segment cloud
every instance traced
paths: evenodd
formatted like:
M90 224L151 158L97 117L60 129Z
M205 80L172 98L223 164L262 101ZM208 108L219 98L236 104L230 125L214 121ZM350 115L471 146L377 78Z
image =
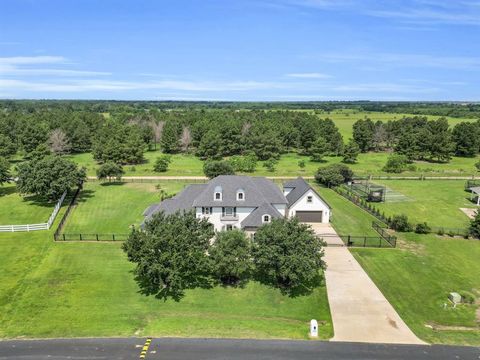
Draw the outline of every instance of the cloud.
M287 77L295 78L308 79L324 79L331 78L331 76L326 74L313 72L314 73L294 73L286 74Z
M444 68L448 69L467 70L480 69L480 57L458 56L439 56L423 54L386 53L368 53L370 54L360 53L354 54L350 53L337 53L323 54L313 57L316 59L334 63L343 62L354 62L359 66L367 64L377 64L374 66L383 65L389 67L403 68L414 67Z
M67 59L61 56L18 56L14 57L0 57L0 65L10 65L14 66L19 65L44 64L54 64L63 63L67 62Z
M87 80L79 80L64 82L35 82L23 80L9 79L0 79L0 90L5 89L14 89L23 91L40 92L76 92L99 91L122 91L145 90L171 90L210 92L237 91L247 91L252 90L281 88L286 86L280 83L253 81L243 81L221 82L203 81L199 82L191 81L178 81L168 80L145 82L115 81Z
M393 93L410 93L425 94L441 92L442 90L436 87L426 87L406 85L394 83L366 83L362 84L346 84L337 86L333 86L331 89L334 91L343 92L355 92L378 93L382 93L386 92Z

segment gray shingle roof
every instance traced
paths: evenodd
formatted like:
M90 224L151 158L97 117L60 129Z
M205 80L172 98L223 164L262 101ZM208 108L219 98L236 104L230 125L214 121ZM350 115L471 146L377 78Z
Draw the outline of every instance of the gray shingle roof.
M278 210L268 203L264 203L258 207L243 220L241 224L241 228L248 227L259 227L263 225L262 216L267 214L274 218L281 218L283 217Z
M262 177L254 177L230 175L222 175L210 180L205 189L193 202L193 206L230 206L259 207L262 203L279 204L287 204L286 199L281 190L271 181ZM215 190L219 185L222 189L222 200L214 200L214 196ZM237 200L237 190L243 189L245 195L244 200Z
M298 177L297 179L284 183L284 188L293 188L286 196L289 206L293 205L296 202L309 190L312 189L320 198L326 204L331 208L329 204L315 190L302 178Z
M165 200L158 204L150 206L144 213L147 221L155 212L163 211L167 214L171 214L177 212L175 211L191 210L193 206L193 202L198 195L206 188L207 184L194 184L186 187L179 193L173 197Z

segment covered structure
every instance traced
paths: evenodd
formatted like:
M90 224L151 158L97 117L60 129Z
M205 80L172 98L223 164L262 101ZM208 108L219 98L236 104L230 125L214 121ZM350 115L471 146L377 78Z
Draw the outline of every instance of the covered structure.
M475 196L477 200L476 202L477 206L480 206L480 186L473 186L475 187L470 187L469 189L471 192L470 200L472 200L472 202Z

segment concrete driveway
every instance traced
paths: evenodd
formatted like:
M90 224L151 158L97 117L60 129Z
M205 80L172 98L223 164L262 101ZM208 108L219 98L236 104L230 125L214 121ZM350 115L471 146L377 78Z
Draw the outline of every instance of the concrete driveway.
M324 239L328 245L325 249L325 261L327 265L327 269L325 273L328 297L334 328L334 336L331 341L383 343L400 344L424 344L407 326L370 278L343 243L330 224L311 224L316 233L320 236L325 235Z

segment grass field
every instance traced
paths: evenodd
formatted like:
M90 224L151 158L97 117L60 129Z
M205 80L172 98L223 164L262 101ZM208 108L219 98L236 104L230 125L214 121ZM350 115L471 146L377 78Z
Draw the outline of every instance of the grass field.
M308 339L309 319L316 318L320 323L320 339L326 339L332 336L332 327L325 287L321 287L308 296L292 298L283 295L277 290L252 282L244 288L222 288L188 290L180 302L169 300L165 301L141 295L131 273L132 264L128 262L118 243L98 243L52 242L52 231L27 233L0 233L0 333L0 338L29 337L142 336L162 336ZM99 232L109 230L128 231L128 225L141 221L143 209L160 198L155 184L141 184L133 183L103 186L96 182L86 184L83 197L72 214L66 228L81 230L92 227ZM184 186L183 182L170 181L159 185L168 192L176 192ZM10 202L10 206L18 207L23 204Z
M126 176L203 176L203 161L192 155L176 154L171 157L172 161L167 172L159 173L153 171L153 164L156 158L162 154L158 151L145 152L146 163L124 167ZM269 172L262 166L263 162L258 162L256 171L248 175L265 176L312 176L318 168L333 163L340 163L343 157L326 157L324 162L312 162L308 156L302 156L295 153L288 153L281 156L274 172ZM478 173L474 165L478 158L464 158L454 157L450 162L445 164L441 163L415 162L416 172L403 172L400 176L418 176L422 175L433 176L470 176ZM381 175L386 176L391 175L381 170L385 164L389 155L385 153L368 153L359 155L357 164L348 165L359 175ZM90 153L72 155L70 158L81 166L86 167L89 176L95 176L97 165ZM302 170L298 165L299 160L304 160L307 165Z
M116 233L125 234L129 232L131 225L139 225L143 219L142 215L145 209L152 204L160 202L160 188L170 194L174 194L183 188L188 183L176 181L160 182L156 183L111 183L87 182L80 194L77 204L70 215L64 228L64 233L70 233L107 234Z
M379 121L386 122L390 120L398 120L404 117L412 117L416 115L406 114L388 113L376 112L360 111L349 109L337 110L327 113L325 112L318 115L321 118L329 118L333 120L337 126L345 141L346 141L353 136L353 125L358 119L370 118L373 122ZM476 121L476 119L464 118L458 118L446 117L451 127L460 122L467 122ZM428 115L429 120L435 120L439 118L439 116Z
M376 206L388 216L396 214L404 214L408 216L411 221L416 223L426 221L430 226L460 228L464 228L468 225L469 219L459 208L476 208L475 204L469 201L470 193L464 191L464 185L465 181L459 180L426 180L422 181L416 180L386 180L384 181L375 181L375 183L383 184L396 192L406 196L406 201L378 203Z
M50 216L55 206L55 203L44 202L33 196L23 197L16 191L16 186L13 184L6 184L0 187L0 225L16 225L42 223L46 222Z
M466 305L460 305L454 310L447 299L448 294L453 291L468 291L476 294L477 301L480 297L480 242L476 240L471 240L440 238L434 235L417 235L412 233L401 236L403 240L402 249L384 250L362 249L351 249L353 254L411 329L422 339L434 343L443 343L480 345L480 319L475 316L476 306ZM440 330L434 330L426 326L434 326ZM445 303L449 305L444 309Z

